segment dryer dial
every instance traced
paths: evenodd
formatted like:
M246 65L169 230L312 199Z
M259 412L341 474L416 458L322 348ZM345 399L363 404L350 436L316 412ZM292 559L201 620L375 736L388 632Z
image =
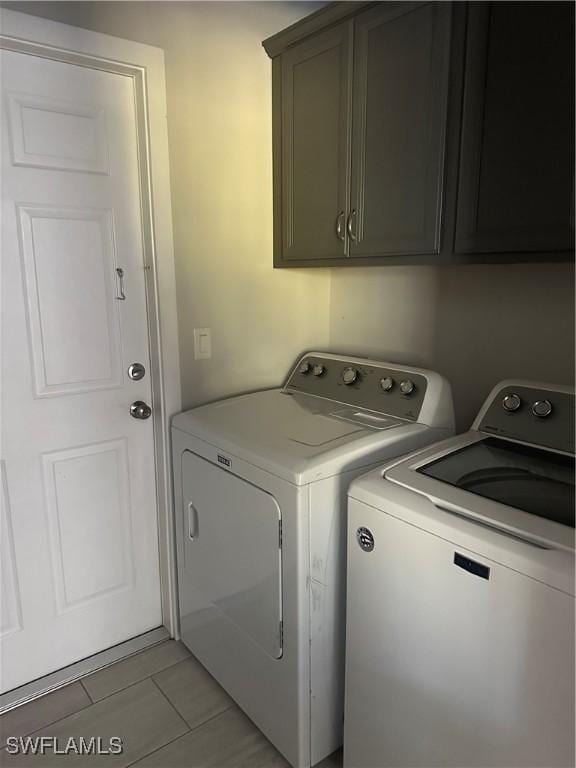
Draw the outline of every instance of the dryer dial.
M394 386L394 380L389 376L380 379L380 388L385 392L391 391Z
M342 379L343 383L347 385L351 385L355 383L358 379L359 375L357 369L350 367L348 367L343 370L342 375Z

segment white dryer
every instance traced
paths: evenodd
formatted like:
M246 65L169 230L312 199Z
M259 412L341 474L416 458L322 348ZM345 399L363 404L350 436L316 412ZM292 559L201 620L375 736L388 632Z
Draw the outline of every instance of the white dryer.
M346 490L352 478L387 458L398 456L453 433L453 410L449 383L435 372L364 359L311 352L298 361L283 388L256 392L197 408L174 417L172 429L178 560L179 600L182 640L293 766L308 768L339 747L342 741L345 609L345 538Z
M350 768L485 768L563 768L574 765L574 390L564 387L506 380L492 391L469 432L424 449L356 480L349 489L346 676L344 764Z

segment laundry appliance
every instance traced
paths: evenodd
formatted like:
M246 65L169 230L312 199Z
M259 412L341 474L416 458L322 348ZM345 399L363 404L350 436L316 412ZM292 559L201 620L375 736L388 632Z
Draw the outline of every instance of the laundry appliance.
M359 478L350 487L348 530L346 682L344 765L350 768L516 767L563 768L574 765L574 392L571 388L506 380L491 392L469 432L442 442Z
M311 352L300 358L282 388L255 392L197 408L174 417L172 430L177 536L179 599L182 640L293 766L308 768L339 747L342 742L345 610L346 490L351 479L384 461L433 442L453 433L453 410L449 383L435 372L368 359Z

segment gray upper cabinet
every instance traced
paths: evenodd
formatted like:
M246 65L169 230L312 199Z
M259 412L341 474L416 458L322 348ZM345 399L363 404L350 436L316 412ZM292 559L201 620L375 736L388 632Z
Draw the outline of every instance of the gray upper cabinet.
M343 257L345 253L345 218L348 205L347 174L350 137L349 131L352 24L347 22L320 33L286 52L281 58L281 163L281 255L283 260L328 259Z
M355 20L354 87L351 212L349 254L353 257L373 257L395 255L438 253L440 246L442 184L450 42L450 6L445 2L423 3L386 3L358 15Z
M273 62L274 266L316 266L546 260L572 259L574 236L574 4L570 2L334 2L263 42Z
M469 4L468 17L455 248L457 253L517 253L569 251L573 246L574 95L574 4L567 2L496 2Z

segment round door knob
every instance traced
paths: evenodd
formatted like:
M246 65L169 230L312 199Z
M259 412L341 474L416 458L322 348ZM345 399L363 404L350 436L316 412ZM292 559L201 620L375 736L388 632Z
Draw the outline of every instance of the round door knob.
M358 371L352 367L348 367L343 370L342 375L342 381L347 385L352 385L357 381L358 377Z
M136 401L131 404L130 409L130 413L133 418L140 419L147 419L151 416L152 410L149 405L142 401Z
M383 391L387 392L391 391L394 385L394 380L390 377L389 376L380 379L380 386Z
M300 364L299 369L299 373L302 375L307 375L310 371L311 367L309 362L304 362Z
M400 389L403 395L408 396L412 394L415 390L415 386L413 382L409 379L400 382Z
M505 410L509 412L513 412L519 409L521 405L521 399L518 394L514 393L510 393L505 395L502 401L502 406Z
M533 403L532 408L532 413L536 416L541 418L545 418L549 416L553 410L553 406L549 400L538 400Z
M318 364L313 366L313 375L317 377L321 377L326 371L325 367L320 364Z

